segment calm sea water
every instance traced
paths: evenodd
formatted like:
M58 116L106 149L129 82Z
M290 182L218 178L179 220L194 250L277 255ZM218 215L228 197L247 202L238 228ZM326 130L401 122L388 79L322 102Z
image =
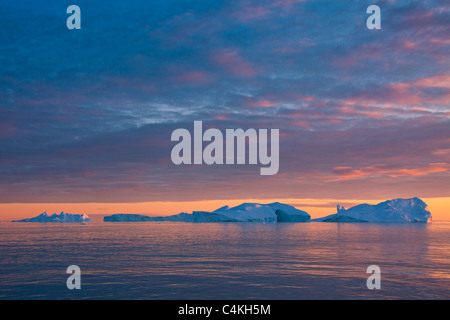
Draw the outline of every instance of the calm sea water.
M105 223L100 220L85 225L75 224L0 223L0 299L382 299L450 299L450 223L409 224L291 223L269 224L244 223L204 224L157 222L131 223ZM74 264L81 268L81 290L68 290L66 286L66 268ZM381 268L381 290L370 290L366 288L367 267L374 264Z

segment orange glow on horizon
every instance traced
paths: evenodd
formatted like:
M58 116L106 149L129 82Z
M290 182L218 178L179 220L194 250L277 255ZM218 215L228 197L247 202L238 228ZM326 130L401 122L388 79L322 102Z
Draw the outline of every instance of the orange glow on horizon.
M235 206L245 202L270 203L278 201L289 204L310 214L312 219L322 217L336 212L336 205L339 203L347 208L363 203L375 204L386 200L363 200L309 199L236 199L232 200L212 200L177 202L150 202L128 203L6 203L0 204L0 221L9 221L13 220L33 217L45 211L49 214L58 213L62 211L75 214L79 214L84 213L90 215L100 214L103 215L110 215L116 213L127 213L142 214L154 216L163 216L177 214L181 212L191 213L193 211L212 211L226 205ZM432 213L433 221L450 221L450 197L442 197L438 198L422 198L428 205L428 209Z

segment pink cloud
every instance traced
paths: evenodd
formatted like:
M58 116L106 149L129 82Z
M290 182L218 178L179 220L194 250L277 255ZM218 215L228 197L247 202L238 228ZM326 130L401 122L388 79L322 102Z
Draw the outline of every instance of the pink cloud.
M255 67L249 62L245 60L241 57L237 51L231 50L224 50L214 54L212 58L213 62L219 66L224 69L230 74L234 76L243 77L252 77L256 75Z
M407 40L403 41L402 41L400 45L401 47L402 48L408 50L416 48L417 44L417 43Z
M383 164L378 164L357 169L353 169L352 167L342 166L334 167L332 171L337 177L331 179L330 181L334 181L354 179L365 177L386 176L384 177L395 178L403 176L408 176L412 177L417 176L423 176L435 173L450 173L450 163L430 163L414 168L392 168Z
M213 116L213 119L218 120L226 120L228 119L228 115L224 114L217 114Z
M387 117L387 114L381 109L368 109L364 107L359 107L351 101L352 104L348 105L348 101L343 101L344 106L337 107L337 109L341 115L345 117L350 116L365 118L382 119Z
M450 89L450 75L438 75L436 76L429 77L425 78L422 78L412 83L412 85L424 87L437 87L446 88Z
M404 105L415 105L423 103L423 100L419 95L412 92L412 88L411 84L407 83L395 83L389 85L386 89L387 98L391 101L397 104Z
M232 17L242 22L253 22L251 21L262 19L274 14L282 14L287 12L294 4L307 1L305 0L279 0L275 1L270 1L263 4L263 1L258 1L256 5L254 2L245 1L241 1L234 11L231 14Z
M212 79L210 75L205 72L201 71L188 71L190 72L185 72L178 75L174 78L178 81L186 84L201 85L205 85L211 83Z
M312 127L311 123L309 121L302 119L297 119L289 121L289 125L294 126L300 128L307 129L311 129Z
M411 110L418 111L419 106L425 106L423 108L431 104L439 104L446 105L450 103L450 76L446 75L437 75L435 76L427 77L405 82L393 83L377 87L371 93L354 96L342 102L343 105L352 106L356 105L363 106L379 106L391 108L397 106L410 106ZM425 91L428 88L436 88L447 89L442 93L431 95ZM339 111L345 112L344 107Z
M425 104L429 103L440 104L448 104L450 101L450 93L446 93L439 95L431 96L425 96L423 91L427 88L439 88L450 89L450 76L446 75L438 75L422 78L414 81L392 84L390 86L391 92L391 96L397 103L404 104Z
M269 100L265 99L248 99L245 101L245 105L251 107L273 107L277 105L273 102Z
M450 45L450 39L435 38L431 38L429 41L429 43L440 46L445 45Z

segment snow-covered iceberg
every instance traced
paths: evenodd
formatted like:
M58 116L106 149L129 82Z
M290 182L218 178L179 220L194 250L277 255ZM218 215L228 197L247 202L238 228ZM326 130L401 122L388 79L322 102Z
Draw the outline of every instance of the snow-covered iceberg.
M135 214L116 214L104 217L104 222L129 222L152 221L171 221L194 222L258 222L265 223L288 222L305 222L310 220L310 215L304 211L295 208L289 205L277 202L272 204L244 203L232 208L225 206L211 212L203 211L193 211L192 214L186 213L182 213L170 216L159 216L155 217Z
M80 223L92 221L91 220L86 214L74 214L66 213L62 212L59 214L54 213L53 215L49 215L45 212L35 217L26 219L18 220L14 220L11 222L39 222L43 223L50 222L76 222Z
M363 204L347 209L338 209L338 213L321 218L311 220L311 221L330 222L361 222L384 223L426 223L431 221L431 214L427 209L427 204L419 198L415 197L408 199L395 199L382 202L376 205Z

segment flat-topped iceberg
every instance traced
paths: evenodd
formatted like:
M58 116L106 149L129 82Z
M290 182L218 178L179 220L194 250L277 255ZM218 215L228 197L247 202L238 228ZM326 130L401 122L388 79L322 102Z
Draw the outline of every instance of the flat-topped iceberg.
M92 220L85 214L73 214L62 212L59 214L54 213L53 215L49 215L45 212L35 217L26 219L18 220L14 220L11 222L38 222L42 223L51 222L79 222L77 223L88 222Z
M103 219L104 222L134 222L157 221L175 221L190 222L194 222L192 214L185 213L181 213L176 215L166 216L150 216L139 214L131 214L119 213L108 216L105 216Z
M272 204L244 203L232 208L225 206L211 212L203 211L194 211L190 214L184 212L176 215L166 216L157 216L157 217L135 214L116 214L104 217L104 222L129 222L152 221L171 221L194 222L257 222L266 223L289 222L305 222L310 220L310 215L304 211L295 208L289 205L277 202Z
M346 209L338 207L338 213L330 215L325 217L312 220L312 221L329 222L361 222L384 223L426 223L431 221L431 214L427 209L427 204L419 198L415 197L408 199L395 199L382 202L376 205L362 204Z

